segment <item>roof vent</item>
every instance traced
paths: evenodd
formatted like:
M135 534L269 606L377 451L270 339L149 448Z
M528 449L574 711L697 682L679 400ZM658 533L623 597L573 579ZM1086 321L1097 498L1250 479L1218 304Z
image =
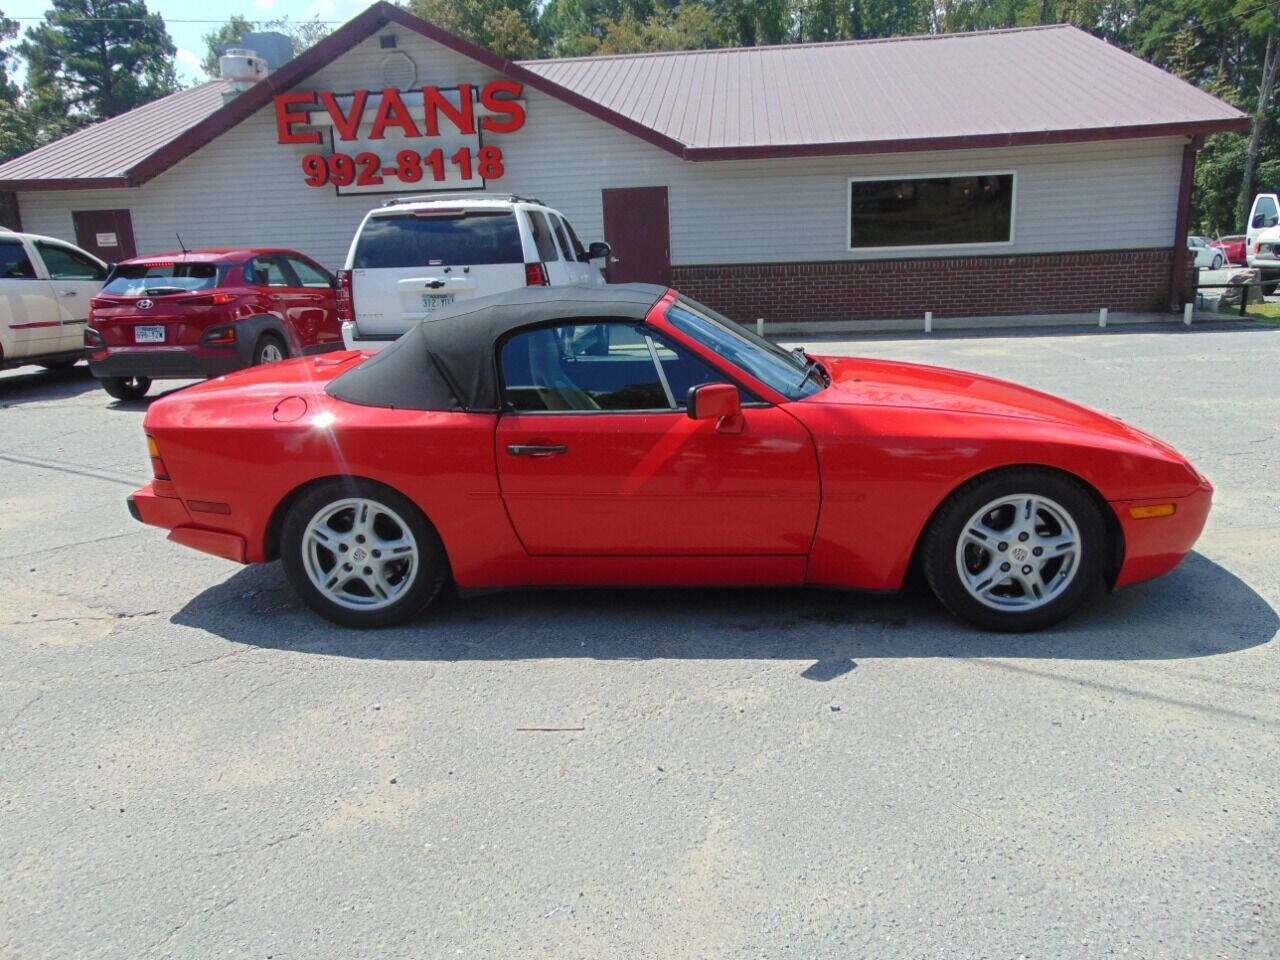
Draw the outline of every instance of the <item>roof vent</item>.
M396 50L385 57L381 64L380 71L383 88L389 87L406 90L413 86L416 79L416 65L412 59L402 51Z
M268 74L267 62L256 54L254 50L243 48L229 48L219 59L219 77L228 82L228 87L224 94L224 101L228 100L252 86Z
M292 40L286 34L276 31L262 31L242 34L238 43L228 44L233 47L251 48L256 54L267 62L269 72L277 70L293 59L294 53Z

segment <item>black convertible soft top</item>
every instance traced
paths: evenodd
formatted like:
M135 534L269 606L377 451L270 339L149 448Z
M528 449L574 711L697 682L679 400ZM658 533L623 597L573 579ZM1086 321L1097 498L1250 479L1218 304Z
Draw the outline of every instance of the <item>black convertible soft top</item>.
M504 334L516 328L557 320L602 319L642 320L669 288L646 284L595 286L526 287L490 296L458 302L421 321L385 349L332 381L326 391L330 396L355 404L403 409L498 412L501 408L495 345Z

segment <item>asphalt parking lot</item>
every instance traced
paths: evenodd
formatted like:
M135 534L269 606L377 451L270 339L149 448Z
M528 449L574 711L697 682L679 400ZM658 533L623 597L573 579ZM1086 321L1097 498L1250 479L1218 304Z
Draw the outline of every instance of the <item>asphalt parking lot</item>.
M0 958L780 957L885 958L1275 957L1280 954L1280 425L1280 327L1208 325L810 343L810 349L933 362L1003 376L1110 411L1178 445L1216 485L1216 505L1196 553L1167 578L1118 592L1055 630L1028 636L986 636L948 618L929 598L767 590L507 593L460 601L404 629L345 633L302 609L275 566L244 568L173 545L128 517L123 498L150 473L140 427L145 404L113 404L84 371L0 373Z

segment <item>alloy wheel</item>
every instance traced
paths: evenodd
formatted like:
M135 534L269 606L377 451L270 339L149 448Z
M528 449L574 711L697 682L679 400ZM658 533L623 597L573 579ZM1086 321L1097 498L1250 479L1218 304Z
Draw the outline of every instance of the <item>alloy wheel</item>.
M347 609L367 611L380 610L396 602L413 584L420 567L419 548L412 530L400 515L382 503L366 498L350 498L329 503L313 516L304 531L301 543L303 566L312 584L324 597Z
M1072 582L1081 566L1082 544L1079 528L1069 512L1054 500L1036 494L1017 494L994 499L975 512L963 527L956 545L955 560L962 584L972 598L993 609L1025 611L1040 608L1062 594Z

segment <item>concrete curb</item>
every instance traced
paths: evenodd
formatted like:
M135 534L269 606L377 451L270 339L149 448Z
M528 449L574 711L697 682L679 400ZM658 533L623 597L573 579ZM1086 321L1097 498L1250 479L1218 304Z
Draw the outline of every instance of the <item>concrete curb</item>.
M1078 326L1099 326L1099 313L1076 313L975 317L933 317L931 323L932 331L969 330ZM925 333L925 317L885 320L823 322L819 323L771 322L766 318L764 327L766 335L773 336L879 333ZM1112 312L1107 314L1106 325L1161 324L1183 323L1182 312L1157 313ZM1238 322L1249 318L1197 311L1193 315L1193 323ZM755 330L753 322L743 324Z

